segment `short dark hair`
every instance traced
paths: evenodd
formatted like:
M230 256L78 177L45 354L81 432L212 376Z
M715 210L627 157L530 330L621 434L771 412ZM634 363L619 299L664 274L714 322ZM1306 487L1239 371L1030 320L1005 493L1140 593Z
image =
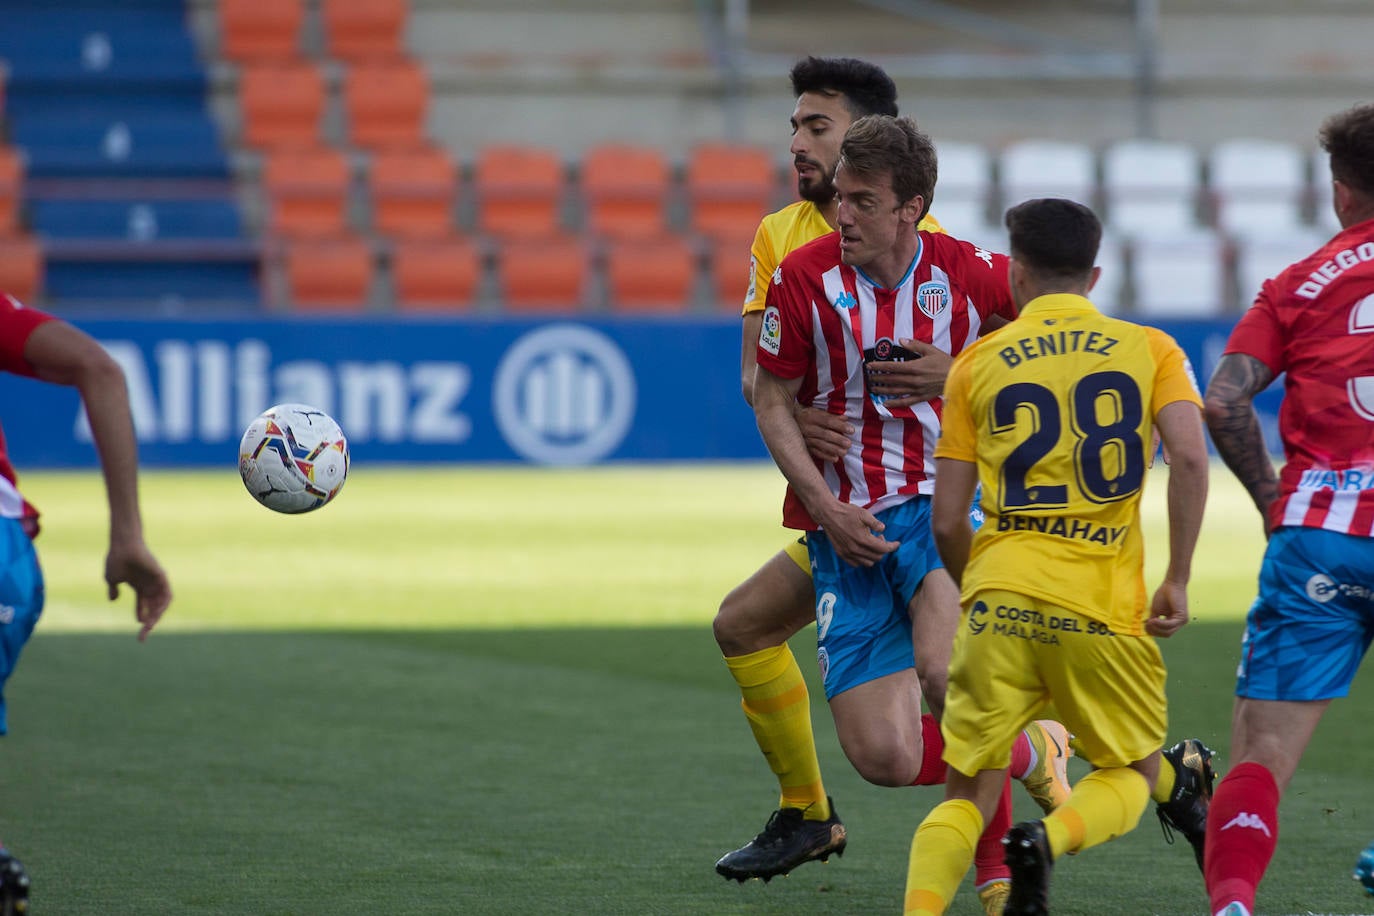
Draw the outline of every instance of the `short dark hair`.
M809 56L795 63L790 73L793 95L798 96L810 92L828 96L843 95L847 109L855 119L872 114L898 115L897 90L892 78L879 66L853 58L823 58Z
M1102 235L1102 224L1090 208L1071 200L1060 198L1040 198L1026 201L1010 208L1005 214L1005 224L1009 231L1011 256L1035 277L1048 280L1078 280L1090 274L1094 266Z
M848 171L871 178L885 171L890 172L892 188L900 205L919 195L924 203L920 216L924 217L929 210L937 178L938 162L935 147L928 136L919 131L913 119L883 115L868 115L854 122L847 131L840 150L840 164Z
M1328 117L1322 124L1319 134L1320 146L1330 155L1330 167L1333 178L1367 196L1374 197L1374 103L1365 103Z

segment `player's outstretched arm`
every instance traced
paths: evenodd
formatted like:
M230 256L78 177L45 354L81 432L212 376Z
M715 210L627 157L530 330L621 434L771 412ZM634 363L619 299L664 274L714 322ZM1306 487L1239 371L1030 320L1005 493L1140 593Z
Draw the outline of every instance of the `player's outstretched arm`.
M1187 585L1191 576L1191 564L1203 517L1207 493L1209 465L1202 419L1195 404L1187 401L1176 401L1165 406L1155 417L1156 425L1170 457L1167 503L1169 523L1169 563L1162 583L1155 593L1145 627L1150 636L1170 637L1189 621Z
M1247 491L1261 515L1266 537L1270 531L1269 508L1278 495L1278 477L1264 440L1253 398L1273 380L1274 375L1263 362L1247 354L1233 353L1222 356L1209 383L1204 400L1207 426L1219 454Z
M904 348L918 354L920 358L901 361L870 361L865 364L867 386L872 393L890 398L885 404L890 408L907 407L941 397L953 358L946 352L927 342L903 338L899 343Z
M104 478L110 510L110 544L104 571L110 600L116 599L120 583L129 583L136 593L136 618L142 626L138 637L144 640L171 602L171 590L165 573L144 542L137 486L137 447L124 376L119 366L93 338L64 321L50 321L34 329L25 346L25 355L40 379L77 388L86 410Z

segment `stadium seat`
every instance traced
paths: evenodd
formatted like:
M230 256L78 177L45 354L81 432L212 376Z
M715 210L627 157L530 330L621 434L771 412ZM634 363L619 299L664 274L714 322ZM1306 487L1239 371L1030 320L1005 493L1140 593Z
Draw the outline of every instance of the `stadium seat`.
M1047 197L1062 197L1092 206L1096 184L1094 157L1091 149L1084 144L1065 141L1032 139L1015 142L1004 149L1000 156L1000 166L1003 209L1028 199Z
M324 78L318 64L305 60L251 62L240 67L239 98L242 116L243 140L247 145L260 149L291 147L313 147L322 143L321 120L325 110L326 91Z
M25 176L25 164L21 152L9 146L0 146L0 237L14 235L18 228L18 215L19 203L23 195Z
M1108 315L1119 315L1123 311L1126 270L1125 258L1121 243L1118 238L1109 231L1104 231L1095 265L1101 268L1101 273L1096 284L1090 292L1088 296L1101 312Z
M1329 238L1329 234L1320 228L1310 227L1269 234L1247 234L1236 239L1236 282L1239 305L1249 307L1265 281L1272 278L1293 263L1317 251Z
M268 211L267 229L270 234L296 238L340 236L346 232L348 203L351 177L348 162L340 151L324 147L307 150L277 150L265 157L262 183Z
M1150 140L1127 140L1112 144L1103 153L1103 189L1107 224L1120 233L1131 235L1142 232L1172 232L1196 227L1201 224L1197 217L1198 193L1201 186L1201 163L1197 152L1187 144Z
M581 194L586 207L588 228L595 234L608 237L652 237L667 231L666 208L671 179L668 162L659 150L648 147L609 143L593 146L582 158L580 181Z
M300 52L300 39L305 13L303 0L273 0L267 3L260 0L218 0L221 55L235 62L269 59L278 60L295 58Z
M303 239L286 242L282 249L288 302L297 310L364 311L367 307L374 275L374 264L370 246L362 239L352 237L329 239Z
M1283 142L1252 139L1235 139L1218 144L1209 154L1210 191L1216 210L1216 226L1226 232L1238 236L1251 233L1270 234L1303 225L1302 209L1307 184L1303 154L1297 147Z
M496 261L500 300L506 311L545 312L581 311L585 305L591 273L591 250L584 240L568 233L539 239L508 239L501 243Z
M455 163L446 151L437 147L424 147L410 150L383 150L372 155L368 175L368 185L373 208L373 226L380 233L396 237L441 238L455 231L455 206L458 190L458 178Z
M0 289L11 294L24 303L34 304L44 289L44 258L41 244L36 239L26 236L9 236L0 238Z
M29 178L228 178L228 159L216 125L204 110L189 113L178 110L153 113L116 112L80 116L14 119L9 124L11 143L26 152Z
M740 315L752 278L751 249L752 237L711 239L707 253L708 261L709 294L714 307L729 314Z
M685 184L690 226L693 231L709 238L736 238L742 235L752 235L762 217L772 209L777 183L776 169L771 155L761 147L718 143L699 145L692 150L686 165Z
M394 295L398 307L406 311L465 311L473 305L480 288L483 269L483 256L479 246L471 239L457 236L440 239L396 239L391 250L391 266Z
M1226 311L1230 303L1226 279L1225 246L1220 236L1211 229L1201 228L1190 231L1166 235L1145 234L1135 237L1132 243L1135 316L1142 319L1165 317L1170 318L1212 318Z
M426 122L429 105L429 85L427 73L419 63L404 59L395 60L358 62L347 67L343 77L342 97L346 123L346 139L351 145L371 149L392 147L411 148L425 144Z
M322 0L320 10L325 52L329 56L351 62L373 59L384 59L405 56L404 35L409 8L407 0Z
M607 294L611 309L618 312L685 312L693 307L696 281L699 275L699 259L694 248L680 235L665 235L646 239L612 239L607 242L605 252Z
M976 242L988 235L989 216L988 210L992 197L992 177L990 156L984 147L976 144L958 143L941 143L937 147L939 176L931 212L945 230L954 236Z
M513 145L493 145L480 149L473 170L473 191L476 203L476 226L482 233L501 238L545 237L559 233L562 221L561 215L567 184L565 167L558 153L550 149Z

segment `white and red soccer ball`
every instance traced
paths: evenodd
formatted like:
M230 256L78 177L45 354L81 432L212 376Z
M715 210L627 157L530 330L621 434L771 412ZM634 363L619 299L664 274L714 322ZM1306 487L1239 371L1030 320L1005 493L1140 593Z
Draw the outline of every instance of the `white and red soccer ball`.
M242 437L239 454L239 469L244 485L259 503L277 512L296 514L312 511L330 502L344 485L349 469L348 444L340 426L325 412L304 404L289 403L271 407L253 420Z

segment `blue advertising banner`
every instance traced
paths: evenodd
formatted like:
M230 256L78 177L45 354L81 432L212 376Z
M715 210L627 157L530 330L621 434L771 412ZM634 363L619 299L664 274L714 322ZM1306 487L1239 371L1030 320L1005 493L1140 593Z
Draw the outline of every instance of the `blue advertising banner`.
M762 459L768 457L738 386L739 320L727 314L718 318L555 320L411 319L149 320L76 322L111 351L126 372L143 462L150 466L236 465L238 440L254 415L277 403L302 401L334 415L348 437L355 462L524 462L559 466L621 461ZM5 375L0 378L0 413L14 462L21 469L95 466L95 456L77 395L71 390ZM1164 325L1186 349L1204 385L1220 354L1231 324L1203 322ZM1271 445L1280 393L1276 384L1257 401Z

